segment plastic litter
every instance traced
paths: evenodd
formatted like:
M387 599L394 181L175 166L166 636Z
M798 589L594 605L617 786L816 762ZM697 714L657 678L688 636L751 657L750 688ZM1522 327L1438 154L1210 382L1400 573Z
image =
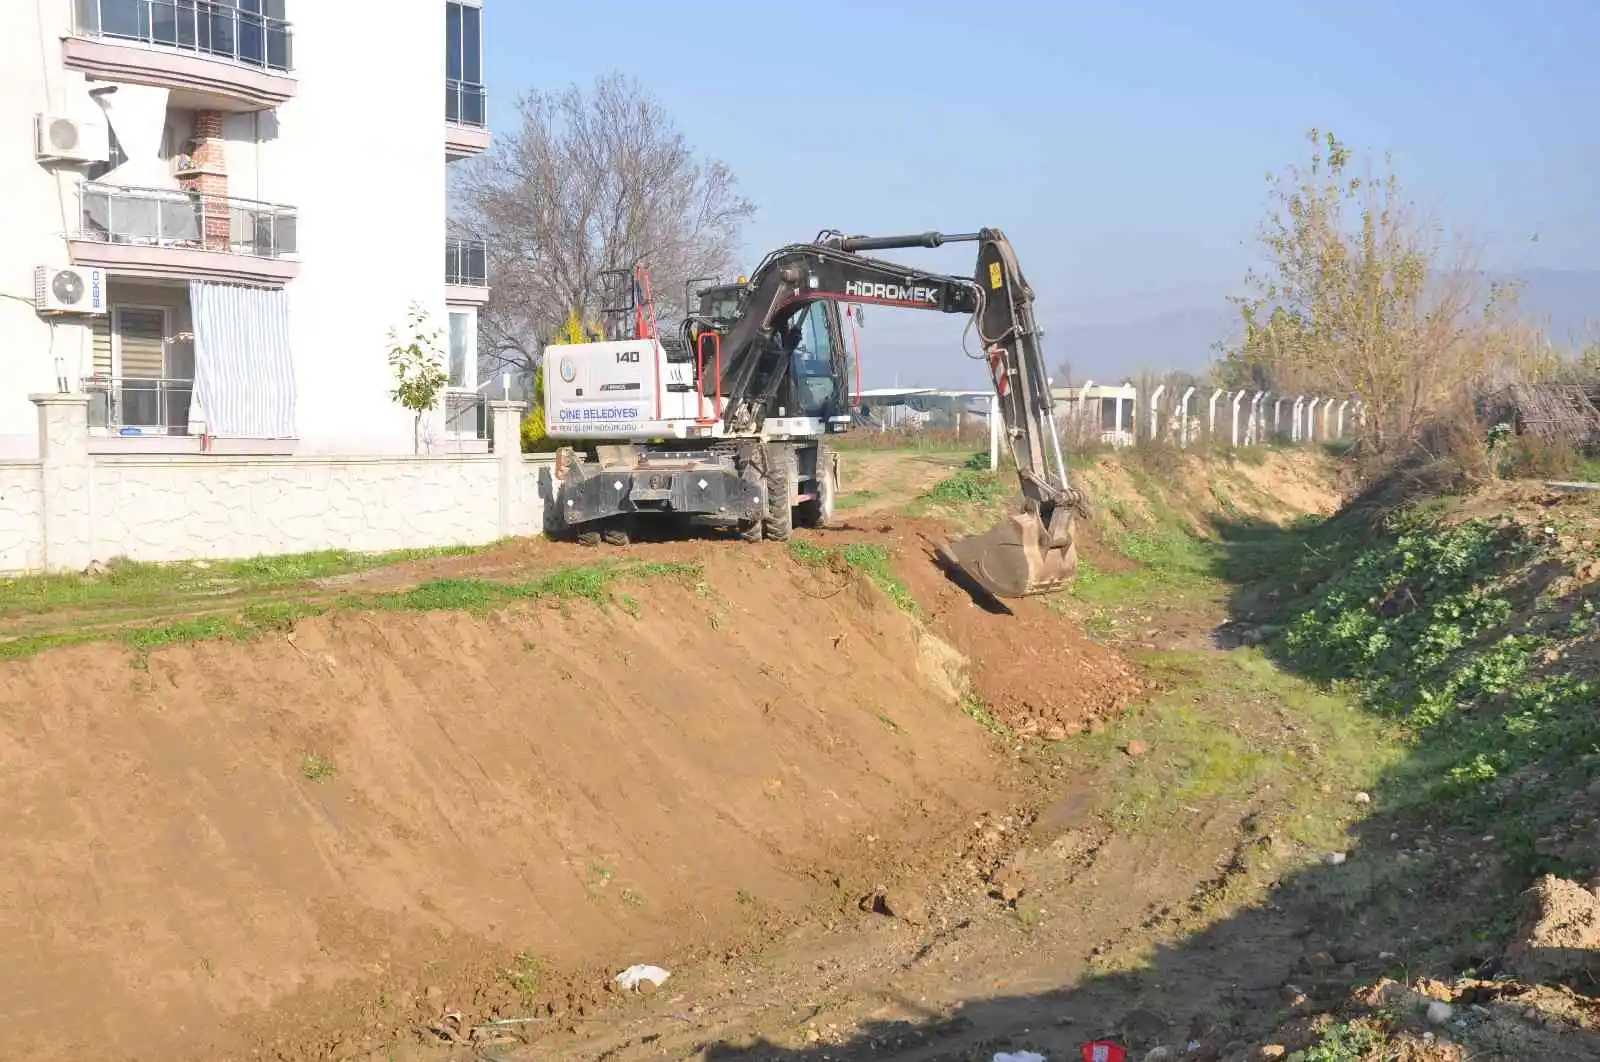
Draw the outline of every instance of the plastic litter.
M1022 1051L1020 1052L1004 1052L996 1053L993 1057L992 1062L1048 1062L1045 1055L1031 1051Z
M1126 1062L1128 1056L1125 1048L1113 1042L1107 1041L1093 1041L1083 1044L1082 1049L1082 1056L1083 1062Z
M636 964L618 974L614 980L619 986L628 991L637 991L641 983L648 982L657 987L671 977L668 971L658 966L645 964Z

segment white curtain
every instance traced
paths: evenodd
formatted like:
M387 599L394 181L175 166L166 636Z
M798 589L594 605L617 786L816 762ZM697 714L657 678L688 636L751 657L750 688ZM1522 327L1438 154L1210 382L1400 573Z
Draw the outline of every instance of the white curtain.
M296 389L289 334L288 293L282 290L192 280L190 291L195 340L195 397L203 410L207 433L216 436L270 439L294 438Z

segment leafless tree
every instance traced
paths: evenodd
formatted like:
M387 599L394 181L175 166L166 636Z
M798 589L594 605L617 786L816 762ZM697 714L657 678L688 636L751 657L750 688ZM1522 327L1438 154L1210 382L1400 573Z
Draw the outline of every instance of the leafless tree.
M601 310L600 272L645 264L663 310L673 306L687 279L731 272L739 235L756 208L736 191L736 178L725 164L692 151L665 108L633 80L615 74L601 77L586 89L575 85L555 93L532 91L518 100L518 125L470 167L455 190L455 228L487 239L492 298L480 317L480 359L487 371L533 374L546 343L575 312L591 323Z

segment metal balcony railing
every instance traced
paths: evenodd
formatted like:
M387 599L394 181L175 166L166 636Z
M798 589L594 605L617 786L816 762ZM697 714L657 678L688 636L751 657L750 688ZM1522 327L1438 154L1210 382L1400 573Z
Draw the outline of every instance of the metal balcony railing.
M83 391L89 398L89 427L118 434L145 435L186 435L194 380L95 376L82 380Z
M446 285L457 287L487 287L486 241L479 239L455 238L447 238L445 263Z
M445 430L449 436L482 439L489 439L489 420L487 402L484 396L475 392L459 391L447 391L445 397Z
M147 189L91 184L81 186L79 230L75 238L105 243L212 250L269 258L292 256L297 252L297 211L290 207L174 189Z
M446 85L446 118L449 123L480 128L487 126L487 95L485 85L447 78Z
M76 35L134 42L163 47L285 74L292 70L292 35L288 21L245 10L232 4L207 0L74 0L74 31Z

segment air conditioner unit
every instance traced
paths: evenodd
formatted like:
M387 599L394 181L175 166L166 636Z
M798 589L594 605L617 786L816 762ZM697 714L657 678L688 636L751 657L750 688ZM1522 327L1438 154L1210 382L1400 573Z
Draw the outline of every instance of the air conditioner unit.
M110 137L105 123L76 119L58 115L38 114L36 118L36 158L41 161L64 161L78 163L107 162L110 158Z
M98 315L108 313L107 275L102 269L66 266L41 266L35 270L35 306L38 313L45 315L84 314Z

